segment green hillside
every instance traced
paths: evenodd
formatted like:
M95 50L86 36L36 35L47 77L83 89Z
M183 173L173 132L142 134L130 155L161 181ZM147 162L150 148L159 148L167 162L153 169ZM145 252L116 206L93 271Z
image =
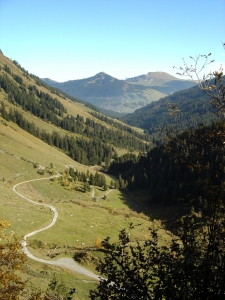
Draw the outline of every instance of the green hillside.
M155 142L158 138L161 142L162 140L161 128L167 128L172 125L176 125L179 130L182 131L189 129L194 129L200 124L209 125L216 117L213 108L210 104L210 98L202 91L197 87L192 87L192 88L184 90L177 92L158 101L150 104L142 108L137 110L133 113L125 116L121 119L128 124L132 126L140 127L144 130L150 134L154 136ZM176 118L171 116L171 110L170 110L172 106L177 107Z

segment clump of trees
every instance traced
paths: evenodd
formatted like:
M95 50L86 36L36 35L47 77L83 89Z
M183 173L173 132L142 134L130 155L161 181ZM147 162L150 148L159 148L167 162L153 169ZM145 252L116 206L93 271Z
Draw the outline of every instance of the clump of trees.
M103 188L105 192L108 188L105 175L100 173L96 171L95 174L91 173L88 169L86 173L84 172L80 172L70 167L71 168L67 169L59 179L60 182L62 186L68 186L71 190L76 187L73 185L78 181L83 183L83 191L86 192L90 191L91 189L90 185L98 186Z

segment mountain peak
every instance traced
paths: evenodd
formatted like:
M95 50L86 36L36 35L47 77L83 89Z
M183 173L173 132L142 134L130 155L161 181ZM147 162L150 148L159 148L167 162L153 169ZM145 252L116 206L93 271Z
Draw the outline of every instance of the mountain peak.
M111 76L107 74L108 73L102 72L100 72L95 75L106 75Z
M174 80L178 79L177 78L165 72L159 71L155 71L157 72L147 72L149 73L145 76L148 78L152 78L159 79L167 81Z
M175 80L179 80L179 79L165 72L159 71L155 72L149 72L146 74L140 75L136 77L126 79L126 81L133 83L136 83L151 86L160 86L164 84Z
M102 77L115 78L110 75L104 72L100 72L98 73L94 76L92 77Z

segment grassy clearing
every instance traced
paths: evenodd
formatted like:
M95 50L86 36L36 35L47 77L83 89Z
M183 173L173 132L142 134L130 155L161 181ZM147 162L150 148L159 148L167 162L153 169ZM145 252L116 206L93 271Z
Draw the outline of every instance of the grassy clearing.
M80 171L84 170L87 171L88 167L82 165L73 160L63 153L59 151L54 147L50 146L26 132L13 123L11 122L7 122L0 117L0 127L1 149L2 151L8 153L7 160L9 156L14 156L24 160L37 163L45 167L49 167L52 162L56 171L63 171L66 165L72 165L76 168L79 168ZM19 168L15 166L17 170Z
M31 182L25 186L26 195L34 200L52 204L57 210L59 214L58 220L55 226L48 230L40 233L30 238L30 240L40 240L43 244L52 243L57 244L59 248L66 246L73 248L79 248L94 247L97 236L103 239L109 235L113 240L117 240L118 232L124 228L129 228L130 223L141 223L141 226L132 232L134 239L146 239L148 235L148 228L151 223L147 218L140 214L140 215L128 208L127 203L126 195L121 194L117 189L108 194L106 200L101 199L95 203L92 199L91 192L86 193L71 191L63 187L57 182L45 181L38 181L36 182ZM23 193L23 189L20 187L19 191ZM104 192L99 189L99 194ZM34 194L33 190L37 191Z

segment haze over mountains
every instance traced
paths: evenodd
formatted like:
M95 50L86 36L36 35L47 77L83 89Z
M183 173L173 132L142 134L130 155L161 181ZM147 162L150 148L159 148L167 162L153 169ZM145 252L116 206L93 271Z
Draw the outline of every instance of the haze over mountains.
M72 80L60 83L48 78L43 79L46 83L63 91L68 94L91 103L96 106L109 110L125 113L132 113L137 109L177 91L189 88L195 85L193 82L185 80L181 80L164 72L153 72L124 80L119 80L103 72L101 72L92 77L78 80Z

